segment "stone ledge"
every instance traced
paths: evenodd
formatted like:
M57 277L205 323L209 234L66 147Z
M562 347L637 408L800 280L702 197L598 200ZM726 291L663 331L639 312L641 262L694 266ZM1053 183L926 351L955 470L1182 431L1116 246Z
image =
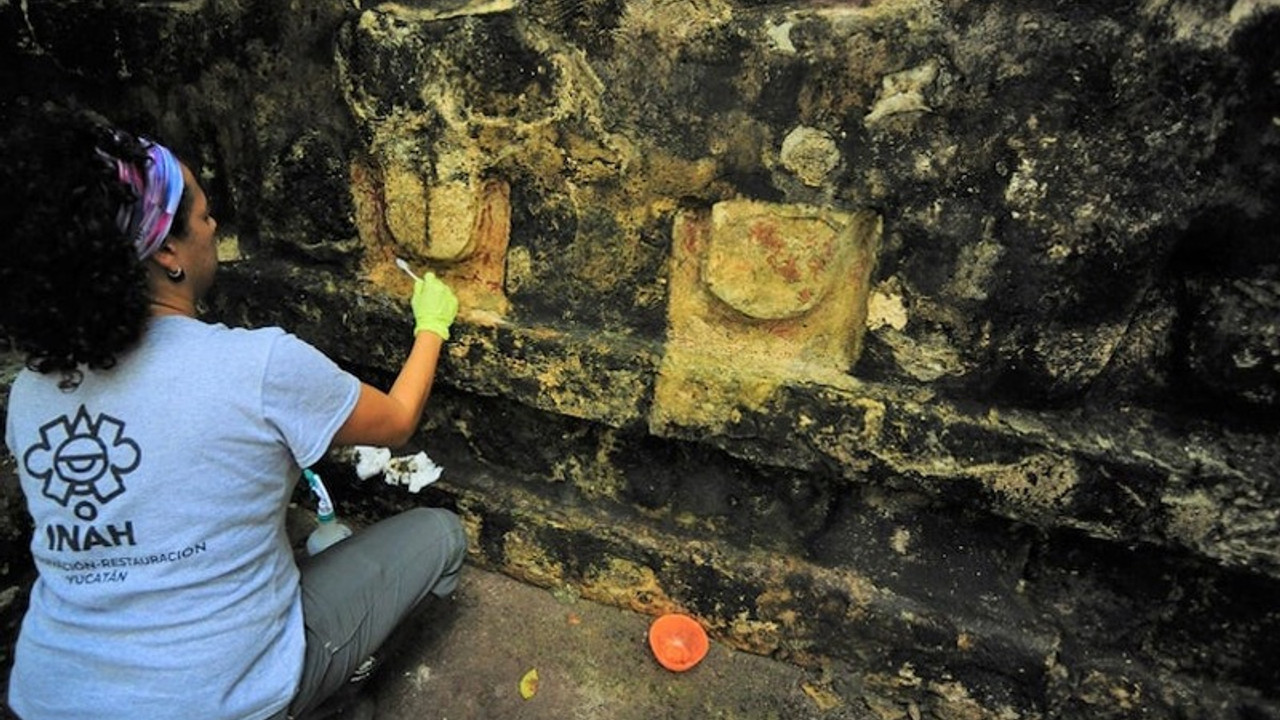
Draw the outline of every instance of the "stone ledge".
M453 506L464 516L471 538L473 562L539 586L564 589L588 599L653 615L674 610L696 613L717 640L743 650L839 673L862 695L845 700L885 709L913 705L938 717L997 718L1020 717L1106 718L1134 717L1211 717L1252 712L1258 717L1280 717L1280 702L1260 696L1254 689L1170 671L1147 657L1084 646L1067 632L1037 617L1029 608L1007 615L1011 598L988 598L989 585L964 590L990 599L987 610L958 607L952 598L907 597L853 569L831 569L796 557L733 546L702 537L681 537L638 519L626 520L608 509L547 500L515 478L500 477L485 469L449 467L448 478L419 498L372 479L343 492L360 516L373 517L416 503ZM955 569L934 566L943 575Z
M1140 409L1039 411L967 406L941 398L926 388L867 384L834 372L804 383L733 373L713 360L702 370L707 380L706 403L721 403L709 417L664 415L654 407L654 386L664 369L662 339L544 327L533 328L463 316L441 367L441 382L468 393L502 397L544 411L622 428L645 428L655 436L698 442L765 466L836 473L856 485L881 484L890 490L922 492L949 504L972 507L1045 529L1071 528L1110 541L1149 543L1193 552L1222 565L1280 579L1280 489L1270 479L1280 475L1280 440L1260 433L1237 432ZM408 310L358 283L320 282L308 272L283 265L237 266L224 273L219 308L234 308L237 323L281 325L316 343L346 365L373 374L387 374L402 361L408 330ZM344 317L344 323L324 323L330 317Z

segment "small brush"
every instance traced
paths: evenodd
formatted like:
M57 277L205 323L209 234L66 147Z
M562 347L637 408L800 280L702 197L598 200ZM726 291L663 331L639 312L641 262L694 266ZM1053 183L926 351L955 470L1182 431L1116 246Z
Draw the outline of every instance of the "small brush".
M412 271L406 261L400 258L396 258L395 263L396 266L407 274L416 281L422 279Z

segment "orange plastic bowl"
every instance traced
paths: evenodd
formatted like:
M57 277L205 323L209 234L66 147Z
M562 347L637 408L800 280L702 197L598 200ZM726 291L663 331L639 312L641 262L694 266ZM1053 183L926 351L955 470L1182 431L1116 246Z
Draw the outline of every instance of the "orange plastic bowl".
M691 668L701 661L708 651L709 645L707 635L699 623L691 617L683 614L668 614L655 619L649 630L649 644L656 659L664 667L671 671L682 672Z

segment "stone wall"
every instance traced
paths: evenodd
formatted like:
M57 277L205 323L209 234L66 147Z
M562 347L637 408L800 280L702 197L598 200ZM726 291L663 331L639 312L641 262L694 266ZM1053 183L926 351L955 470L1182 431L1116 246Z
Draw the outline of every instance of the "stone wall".
M720 2L716 0L532 0L367 2L254 0L0 2L4 98L72 98L173 146L201 170L223 232L224 269L209 315L239 325L283 324L374 383L388 380L407 350L409 281L391 264L397 256L448 279L464 305L423 430L414 443L447 468L442 483L423 493L356 478L340 455L325 468L348 511L373 517L416 502L447 502L465 514L476 560L532 582L652 613L678 607L700 615L720 642L832 670L824 698L889 717L1280 718L1280 222L1280 2L1269 0Z

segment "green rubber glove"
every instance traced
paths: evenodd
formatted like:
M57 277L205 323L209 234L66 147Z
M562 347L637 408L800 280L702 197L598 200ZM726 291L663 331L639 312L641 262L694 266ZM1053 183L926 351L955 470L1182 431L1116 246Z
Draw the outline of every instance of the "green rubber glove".
M433 332L445 340L449 339L449 328L455 318L458 307L458 300L450 288L432 273L427 273L415 282L411 304L415 319L415 334L425 331Z

